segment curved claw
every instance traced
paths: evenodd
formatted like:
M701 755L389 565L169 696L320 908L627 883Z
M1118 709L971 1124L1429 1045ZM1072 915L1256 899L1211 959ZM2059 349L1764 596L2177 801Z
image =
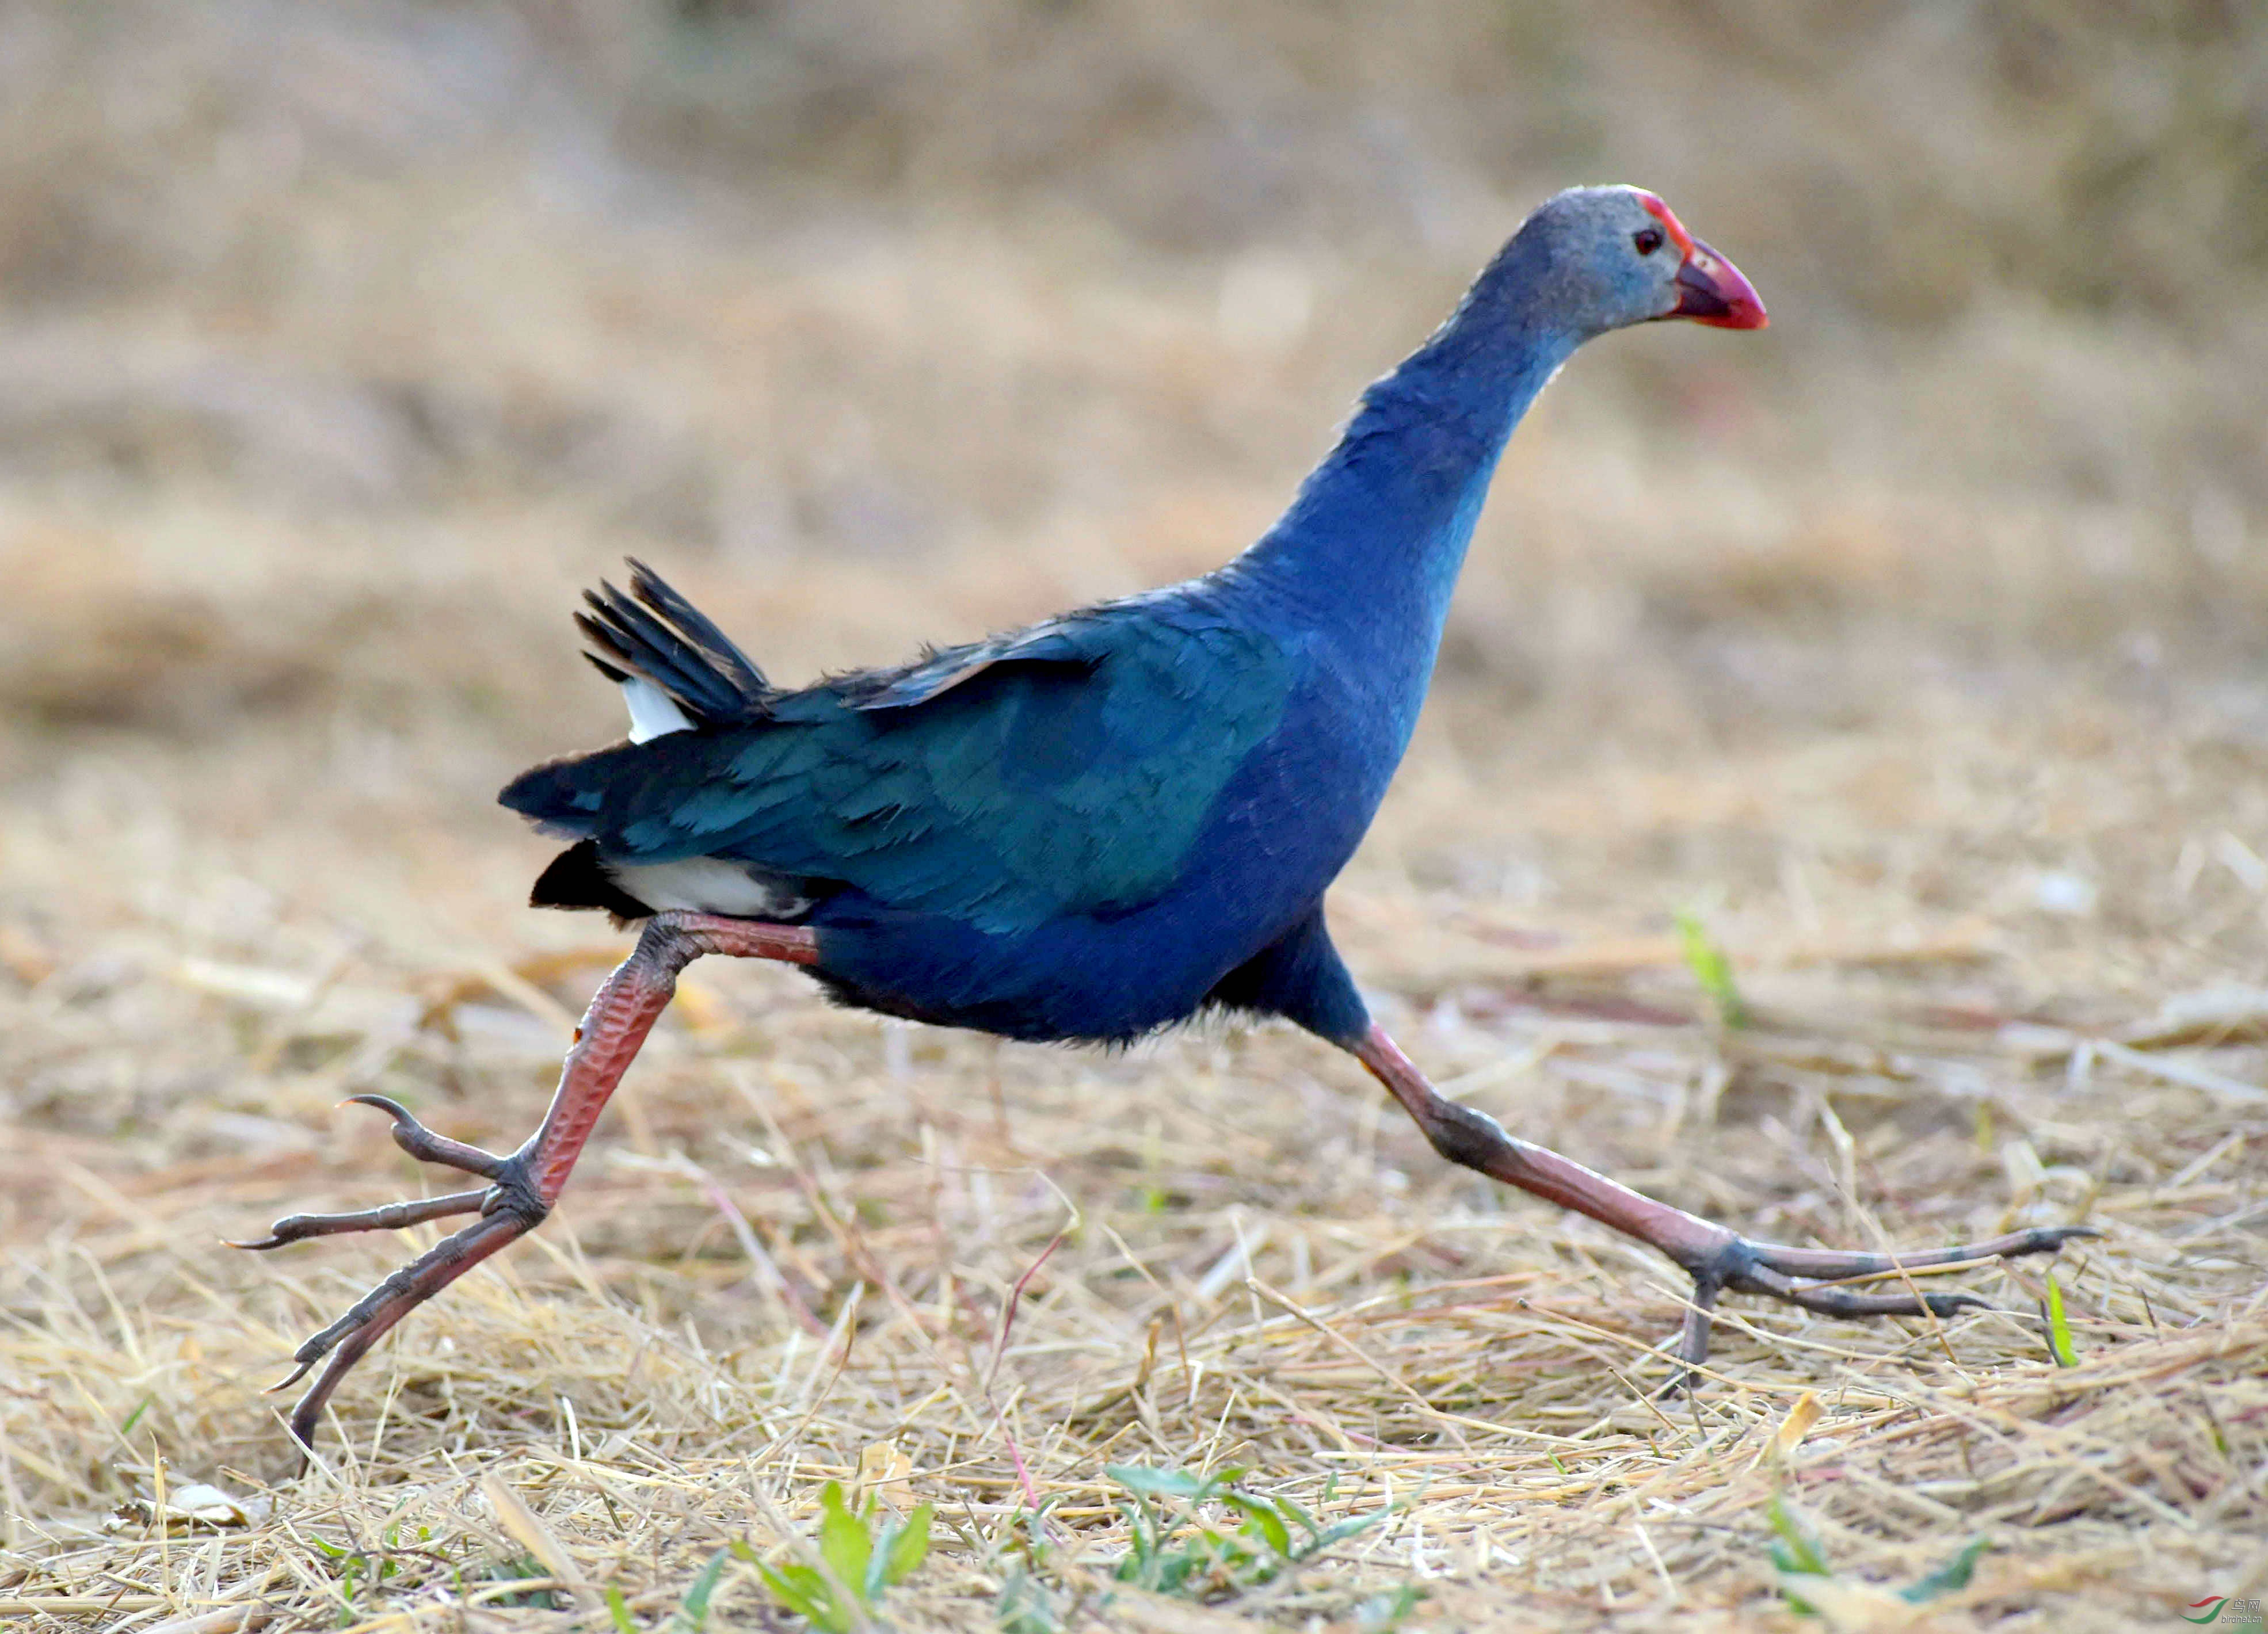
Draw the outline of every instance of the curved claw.
M289 1428L305 1454L312 1450L314 1426L326 1402L343 1375L406 1314L483 1260L539 1224L541 1217L507 1208L485 1216L448 1237L404 1267L383 1279L337 1320L306 1340L294 1354L295 1371L269 1390L277 1392L296 1383L320 1362L328 1362L293 1408Z
M438 1134L423 1126L405 1107L387 1097L374 1093L358 1093L340 1103L365 1105L385 1112L393 1121L392 1137L398 1147L418 1160L443 1165L492 1181L500 1179L509 1159Z
M382 1094L364 1093L349 1097L345 1104L366 1105L386 1113L393 1121L392 1138L406 1153L420 1160L444 1165L496 1183L491 1187L343 1213L293 1215L274 1222L267 1237L247 1241L223 1240L229 1247L254 1251L267 1250L312 1237L351 1231L401 1228L453 1214L468 1213L490 1206L492 1190L509 1186L517 1176L512 1160L440 1135L426 1128L402 1105Z
M2032 1227L2013 1235L2027 1239L2028 1245L2006 1250L1997 1257L2015 1257L2028 1253L2053 1251L2070 1240L2103 1239L2109 1234L2104 1228L2085 1225L2070 1225L2059 1226Z
M313 1366L318 1357L298 1361L292 1373L273 1384L262 1387L261 1394L269 1395L279 1393L297 1383Z

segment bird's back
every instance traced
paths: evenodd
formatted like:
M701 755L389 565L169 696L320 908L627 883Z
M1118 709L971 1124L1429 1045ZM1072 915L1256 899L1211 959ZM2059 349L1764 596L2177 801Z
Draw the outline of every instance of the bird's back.
M718 864L763 882L770 903L821 930L821 980L836 975L843 997L882 1009L1030 1036L1128 1037L1193 1010L1217 980L1318 896L1352 842L1303 844L1300 834L1339 828L1315 804L1329 798L1287 766L1313 706L1302 700L1306 654L1214 576L880 671L861 672L722 711L701 685L674 688L711 718L534 769L504 790L503 803L578 844L548 878L557 906L735 908L729 903L626 902L646 879L729 880Z

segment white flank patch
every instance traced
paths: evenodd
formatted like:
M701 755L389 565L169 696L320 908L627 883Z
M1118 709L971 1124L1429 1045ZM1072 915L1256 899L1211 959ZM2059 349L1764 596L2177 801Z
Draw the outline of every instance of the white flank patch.
M781 921L806 909L811 900L796 894L777 880L754 873L744 865L705 856L652 865L604 864L611 876L626 892L655 910L680 909Z
M620 683L631 720L630 741L641 744L660 736L693 728L691 721L665 691L647 679L633 675Z

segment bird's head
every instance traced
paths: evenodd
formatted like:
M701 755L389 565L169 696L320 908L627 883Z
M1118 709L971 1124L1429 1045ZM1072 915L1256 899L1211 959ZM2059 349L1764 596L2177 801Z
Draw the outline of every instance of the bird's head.
M1554 308L1574 318L1586 333L1597 334L1645 321L1680 318L1722 328L1752 329L1765 327L1768 317L1754 289L1738 269L1690 233L1660 197L1638 188L1616 186L1569 189L1547 201L1527 220L1515 240L1540 238L1543 256L1541 274Z

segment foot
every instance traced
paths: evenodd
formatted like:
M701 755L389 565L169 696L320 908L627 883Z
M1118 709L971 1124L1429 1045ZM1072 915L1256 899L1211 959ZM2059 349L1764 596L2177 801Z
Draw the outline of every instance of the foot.
M1373 1026L1351 1050L1411 1115L1439 1152L1454 1161L1594 1218L1659 1249L1692 1276L1696 1285L1675 1351L1682 1366L1674 1389L1706 1358L1715 1301L1723 1291L1764 1295L1818 1313L1845 1317L1942 1315L1989 1303L1975 1294L1956 1292L1922 1293L1911 1286L1910 1273L1933 1268L2054 1251L2067 1240L2102 1234L2087 1226L2038 1227L1957 1247L1896 1255L1812 1249L1753 1241L1718 1225L1644 1196L1550 1150L1513 1137L1488 1115L1441 1096L1380 1027ZM1851 1281L1904 1278L1896 1291L1867 1292L1847 1286Z
M2067 1240L2102 1236L2100 1230L2084 1226L2035 1227L1958 1247L1894 1255L1813 1249L1754 1241L1682 1213L1671 1241L1636 1233L1669 1254L1694 1279L1695 1287L1675 1353L1683 1366L1667 1388L1675 1392L1690 1380L1690 1369L1706 1360L1714 1303L1720 1291L1764 1295L1823 1314L1845 1317L1950 1315L1963 1308L1990 1308L1990 1301L1967 1292L1922 1292L1912 1286L1909 1272L2058 1250ZM1721 1240L1697 1252L1689 1246L1694 1234L1685 1221L1721 1234ZM1897 1291L1866 1292L1846 1285L1852 1281L1902 1280Z
M453 1215L477 1213L481 1217L379 1284L335 1321L309 1338L295 1353L296 1369L274 1388L286 1388L324 1364L292 1410L289 1426L304 1452L312 1452L313 1431L324 1405L342 1378L402 1317L481 1262L541 1224L560 1195L607 1101L674 991L675 979L686 964L706 953L810 964L817 956L814 933L806 928L675 911L649 919L635 950L601 986L582 1019L549 1109L534 1136L506 1158L431 1132L398 1103L377 1094L350 1098L389 1114L394 1142L413 1157L478 1176L489 1185L426 1200L395 1203L350 1213L292 1216L276 1222L266 1239L231 1246L263 1250L313 1237L354 1231L398 1228Z
M270 1389L288 1389L328 1356L328 1362L293 1409L289 1428L304 1451L312 1451L314 1427L324 1404L341 1378L403 1316L477 1263L541 1223L550 1209L530 1181L529 1146L506 1159L425 1129L405 1108L386 1097L367 1093L349 1098L354 1103L375 1107L393 1117L394 1142L414 1158L480 1176L492 1182L484 1188L348 1213L292 1216L275 1222L267 1238L229 1246L262 1251L311 1237L361 1230L395 1229L452 1215L476 1212L482 1216L376 1285L336 1321L310 1337L294 1352L295 1370Z

